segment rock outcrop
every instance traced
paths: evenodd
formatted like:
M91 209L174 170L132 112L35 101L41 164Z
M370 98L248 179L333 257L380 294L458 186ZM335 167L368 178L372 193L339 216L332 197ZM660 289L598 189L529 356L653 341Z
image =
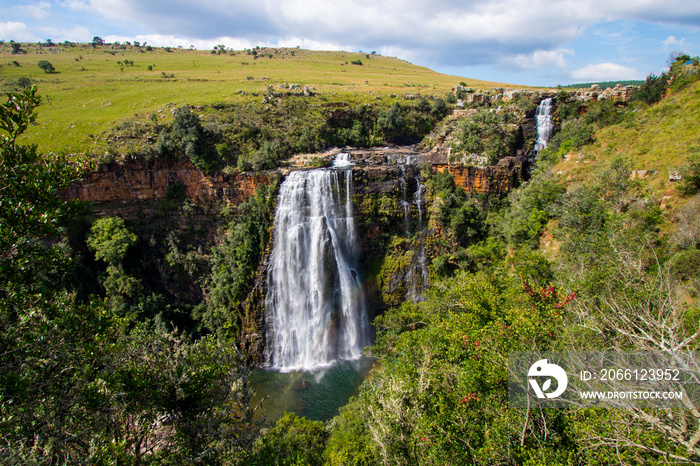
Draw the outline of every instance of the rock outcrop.
M269 184L276 175L269 173L239 173L228 175L222 173L206 174L185 159L175 161L135 161L122 164L113 163L102 165L79 182L74 184L60 195L65 199L74 199L93 203L93 211L99 216L104 214L117 215L127 218L142 214L144 210L152 207L156 202L179 196L198 202L202 206L206 206L205 214L216 215L224 204L244 202L261 184Z

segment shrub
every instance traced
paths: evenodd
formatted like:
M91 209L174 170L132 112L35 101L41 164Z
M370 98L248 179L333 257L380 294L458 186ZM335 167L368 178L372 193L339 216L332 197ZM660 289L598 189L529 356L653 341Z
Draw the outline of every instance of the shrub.
M656 76L652 73L647 77L645 82L641 85L634 95L634 98L650 105L654 104L662 99L666 90L668 83L668 76L664 73L660 76Z
M678 253L673 256L670 261L670 271L672 276L680 280L686 280L698 277L700 274L700 250L696 249L689 249Z
M47 73L53 73L56 71L54 67L49 61L45 60L40 60L38 63L39 68L40 68Z
M28 88L32 86L32 82L30 78L26 77L20 77L16 82L17 86L23 88Z
M700 152L698 148L694 148L692 153L688 157L686 166L682 169L683 175L683 179L680 185L679 189L683 194L689 195L697 193L700 189Z
M267 465L271 464L284 465L323 465L323 454L328 436L323 422L307 420L292 413L286 413L258 442L256 446L256 454L252 461L253 465Z
M120 265L129 247L136 243L137 237L126 227L123 219L119 217L103 217L95 221L91 229L91 232L87 239L87 244L89 248L95 252L96 259L102 259L109 265L116 266Z

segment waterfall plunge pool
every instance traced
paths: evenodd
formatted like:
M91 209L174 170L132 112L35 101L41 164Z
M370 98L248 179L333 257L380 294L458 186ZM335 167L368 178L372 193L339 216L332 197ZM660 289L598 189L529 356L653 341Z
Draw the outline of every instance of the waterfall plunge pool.
M257 415L265 418L265 423L271 425L288 412L316 421L327 421L338 414L338 409L346 404L350 397L357 394L360 384L366 379L376 360L373 358L363 357L355 360L339 360L326 367L310 370L282 372L274 369L260 369L251 374L250 383L256 393L253 402L253 406L266 397Z

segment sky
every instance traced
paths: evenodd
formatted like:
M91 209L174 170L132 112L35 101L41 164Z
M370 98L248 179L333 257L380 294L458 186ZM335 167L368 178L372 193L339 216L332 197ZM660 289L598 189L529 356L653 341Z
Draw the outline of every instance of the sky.
M259 46L299 47L314 50L373 51L386 56L394 56L442 73L475 79L538 86L645 78L651 73L658 75L667 69L670 55L679 52L700 56L700 0L301 0L0 0L0 39L23 42L52 41L91 42L96 35L108 42L137 41L155 46L181 46L207 50L218 44L237 50Z

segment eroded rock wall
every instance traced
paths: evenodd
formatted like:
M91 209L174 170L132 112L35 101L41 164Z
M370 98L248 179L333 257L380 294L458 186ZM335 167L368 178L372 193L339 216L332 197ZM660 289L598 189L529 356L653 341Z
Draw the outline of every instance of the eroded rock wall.
M229 175L221 173L206 174L196 168L190 161L178 160L176 161L137 161L120 164L114 163L102 165L60 195L64 198L91 202L96 215L117 215L127 218L142 214L153 206L155 202L181 196L199 203L207 214L217 215L222 205L243 202L262 184L269 184L275 178L275 174L267 173L240 173Z

